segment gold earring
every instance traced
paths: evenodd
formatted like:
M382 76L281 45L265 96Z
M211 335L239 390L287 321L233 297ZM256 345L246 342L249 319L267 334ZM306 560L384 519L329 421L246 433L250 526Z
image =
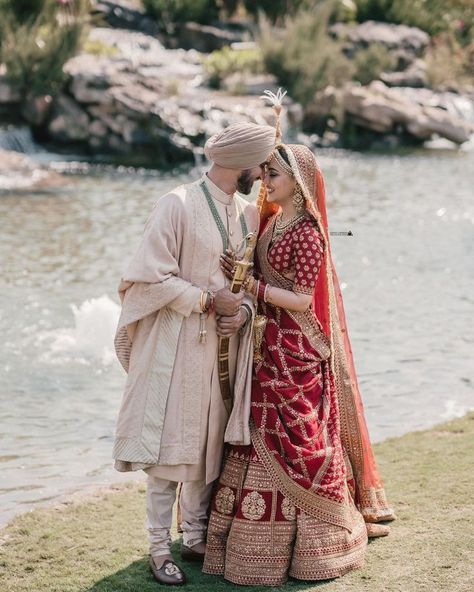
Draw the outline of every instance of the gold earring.
M303 194L299 186L300 185L297 185L294 192L293 197L293 204L297 213L300 214L304 212L305 208L305 199Z

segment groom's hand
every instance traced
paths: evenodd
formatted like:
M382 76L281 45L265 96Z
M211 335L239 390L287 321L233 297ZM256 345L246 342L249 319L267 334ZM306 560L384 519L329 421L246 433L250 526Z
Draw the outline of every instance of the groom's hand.
M214 299L215 312L217 316L221 316L232 317L238 313L244 298L244 292L240 292L236 294L232 293L228 287L225 287L215 293L215 301Z
M242 306L236 315L230 316L221 316L217 318L217 334L221 337L230 337L237 333L239 330L245 323L247 319L247 314Z

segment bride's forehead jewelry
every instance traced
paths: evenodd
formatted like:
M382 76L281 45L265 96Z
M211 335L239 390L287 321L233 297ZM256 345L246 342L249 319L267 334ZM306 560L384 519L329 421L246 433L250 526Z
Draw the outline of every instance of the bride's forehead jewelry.
M294 177L294 175L293 171L291 167L285 160L281 154L278 148L276 150L275 148L273 155L275 159L279 165L286 173L292 177Z

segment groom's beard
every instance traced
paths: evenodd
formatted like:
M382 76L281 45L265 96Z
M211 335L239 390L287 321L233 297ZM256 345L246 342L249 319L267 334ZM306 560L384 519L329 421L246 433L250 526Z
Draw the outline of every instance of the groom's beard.
M244 170L238 178L237 181L237 189L241 194L247 195L251 192L253 185L255 181L253 178L250 170Z

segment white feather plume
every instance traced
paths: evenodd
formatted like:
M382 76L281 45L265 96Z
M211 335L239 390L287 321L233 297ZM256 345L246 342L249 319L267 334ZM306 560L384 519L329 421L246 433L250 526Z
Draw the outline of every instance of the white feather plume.
M281 107L283 99L286 95L288 91L284 91L280 86L276 94L269 90L265 90L263 95L259 97L264 100L268 100L273 107Z

